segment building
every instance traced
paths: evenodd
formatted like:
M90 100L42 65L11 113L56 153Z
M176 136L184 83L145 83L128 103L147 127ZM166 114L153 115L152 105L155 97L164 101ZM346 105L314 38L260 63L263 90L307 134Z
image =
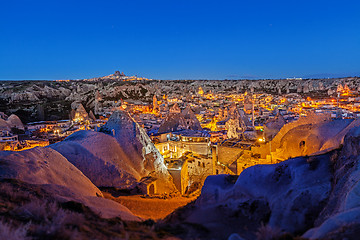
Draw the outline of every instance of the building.
M210 139L211 135L209 133L202 131L184 130L174 132L155 135L151 136L154 142L156 147L165 158L178 158L182 157L184 153L189 151L200 155L211 156L211 144Z

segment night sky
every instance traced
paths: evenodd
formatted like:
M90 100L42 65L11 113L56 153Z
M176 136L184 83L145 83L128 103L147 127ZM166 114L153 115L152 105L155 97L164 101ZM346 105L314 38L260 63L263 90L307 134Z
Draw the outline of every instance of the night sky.
M5 80L36 79L71 79L97 77L111 74L116 70L122 71L126 74L159 79L216 79L312 77L360 76L360 1L318 1L314 0L260 1L177 1L173 0L161 1L152 0L102 1L49 0L45 1L10 1L0 0L0 79Z

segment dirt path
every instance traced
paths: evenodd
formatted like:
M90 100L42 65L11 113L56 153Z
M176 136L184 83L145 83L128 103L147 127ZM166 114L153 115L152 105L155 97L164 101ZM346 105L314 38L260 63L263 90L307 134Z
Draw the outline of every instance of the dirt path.
M118 202L125 206L134 214L142 218L146 219L150 219L157 220L165 217L179 207L181 207L192 201L196 199L196 197L188 198L183 197L179 197L168 199L144 198L139 197L141 196L120 196L115 198L110 193L103 192L105 198L108 198Z

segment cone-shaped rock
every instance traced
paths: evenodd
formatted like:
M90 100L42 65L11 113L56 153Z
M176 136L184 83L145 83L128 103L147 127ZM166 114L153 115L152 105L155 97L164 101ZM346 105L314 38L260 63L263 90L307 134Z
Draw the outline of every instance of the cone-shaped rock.
M122 149L132 162L137 172L143 177L150 175L160 180L157 184L157 188L159 192L169 192L174 190L174 186L170 175L168 172L163 160L162 156L146 133L145 130L138 125L126 111L116 111L111 116L106 124L102 127L100 131L114 136Z
M22 122L18 116L14 114L13 114L11 115L10 115L6 122L7 122L8 125L12 128L17 128L23 130L24 130L24 126Z

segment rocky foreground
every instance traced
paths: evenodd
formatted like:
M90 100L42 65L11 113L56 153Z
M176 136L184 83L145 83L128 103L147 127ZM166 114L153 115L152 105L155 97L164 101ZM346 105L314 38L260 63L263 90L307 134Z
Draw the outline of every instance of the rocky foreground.
M206 180L201 195L194 203L176 211L161 223L178 229L187 229L182 233L178 235L183 238L190 238L195 236L201 239L213 238L218 239L291 239L295 237L303 239L357 239L360 232L360 150L360 127L355 127L346 135L342 148L319 155L295 158L273 165L257 165L244 170L239 177L226 175L209 176Z
M168 176L162 170L161 159L146 135L126 113L118 112L113 115L103 129L103 133L82 131L75 133L63 142L44 148L36 148L20 152L0 152L0 239L94 239L127 239L160 239L170 237L187 239L357 239L360 229L360 173L359 168L360 150L360 127L355 126L347 132L340 147L309 156L294 158L274 165L257 165L244 170L240 176L223 175L211 176L206 179L200 197L186 206L175 211L164 219L157 221L141 219L120 203L104 198L98 187L132 187L138 183L143 176L155 174L161 181L163 188L170 191L173 187Z
M115 112L104 127L104 133L100 132L80 131L68 137L65 141L43 148L39 147L19 152L0 151L0 239L13 239L13 235L18 235L17 239L93 239L94 233L97 239L125 239L131 236L139 239L144 237L153 238L157 236L143 221L124 206L114 201L105 198L98 187L106 187L121 188L130 190L136 189L142 194L146 193L146 187L141 181L143 177L152 177L159 181L158 189L169 193L175 190L171 177L164 166L162 157L144 131L133 120L126 112ZM129 224L137 227L126 230ZM119 135L112 136L113 130L117 131ZM121 133L118 126L122 128ZM151 222L150 227L155 223Z

